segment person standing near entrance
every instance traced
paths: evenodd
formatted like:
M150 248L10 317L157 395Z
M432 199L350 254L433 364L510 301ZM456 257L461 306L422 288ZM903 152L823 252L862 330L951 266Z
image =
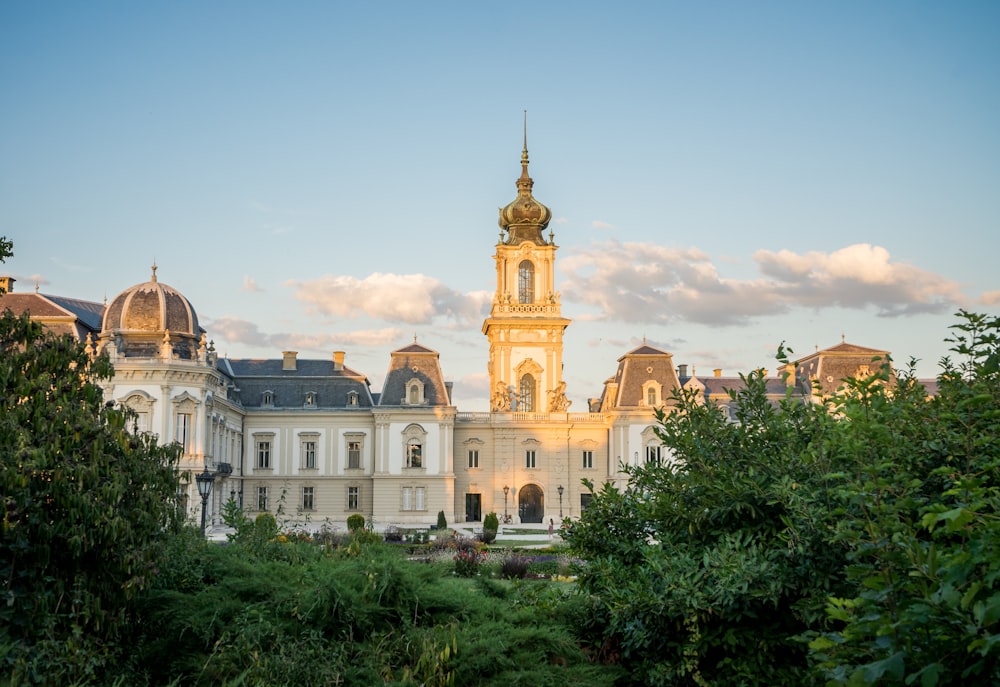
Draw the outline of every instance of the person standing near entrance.
M554 523L552 518L551 517L549 522L548 529L548 535L550 540L552 539L554 532Z

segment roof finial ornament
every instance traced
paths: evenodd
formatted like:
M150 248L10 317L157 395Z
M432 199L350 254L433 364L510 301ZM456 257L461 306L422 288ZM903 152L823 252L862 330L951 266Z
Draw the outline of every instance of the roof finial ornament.
M414 333L413 338L413 343L417 343L417 335L418 334Z
M154 260L152 266L152 271L151 282L157 282L156 272L158 268L154 257Z
M841 339L843 344L844 342L845 344L845 334L842 332Z

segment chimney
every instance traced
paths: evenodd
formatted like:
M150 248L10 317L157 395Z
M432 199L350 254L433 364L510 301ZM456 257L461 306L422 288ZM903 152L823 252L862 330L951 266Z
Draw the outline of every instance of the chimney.
M334 371L340 371L344 369L344 365L345 351L335 351L333 354L334 367Z
M282 371L296 371L296 361L297 351L283 351L283 360Z
M679 365L677 369L679 377L684 378L688 377L687 370L687 364L683 364Z
M12 277L4 276L0 278L0 294L5 293L10 293L14 291L13 286L16 280Z
M722 374L722 369L720 368L714 368L713 373L714 377L719 378L721 378Z

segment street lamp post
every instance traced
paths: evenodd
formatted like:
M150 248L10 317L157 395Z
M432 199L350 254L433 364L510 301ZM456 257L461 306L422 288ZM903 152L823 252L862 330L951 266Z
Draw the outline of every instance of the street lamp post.
M507 522L508 518L508 496L510 488L508 485L504 485L503 489L505 501L504 516L504 521Z
M563 501L564 487L560 484L557 489L559 497L560 507L560 518L563 519Z
M195 476L198 491L201 497L202 501L201 533L204 537L206 524L206 513L208 501L211 492L215 477L206 467L203 472Z

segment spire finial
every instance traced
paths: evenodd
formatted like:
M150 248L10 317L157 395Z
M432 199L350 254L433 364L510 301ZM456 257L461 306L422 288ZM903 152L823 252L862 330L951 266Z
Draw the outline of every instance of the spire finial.
M526 108L523 112L524 121L523 126L523 135L522 166L524 170L524 176L527 176L528 156L527 142L526 125Z
M155 282L157 281L156 272L158 268L154 257L154 260L152 266L152 271L151 282Z
M845 344L845 334L842 332L841 339L843 344L844 342Z

